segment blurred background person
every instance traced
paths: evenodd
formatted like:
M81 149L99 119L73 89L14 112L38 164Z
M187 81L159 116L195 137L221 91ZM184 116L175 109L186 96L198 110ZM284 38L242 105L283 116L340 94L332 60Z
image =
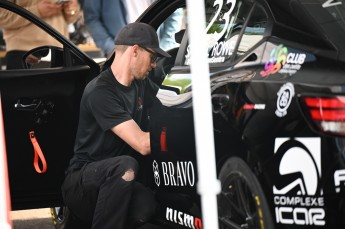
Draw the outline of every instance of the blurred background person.
M61 46L60 43L33 24L24 18L4 9L0 9L0 25L3 29L3 33L6 44L6 55L5 59L7 64L6 69L19 69L24 68L22 61L22 56L28 51L39 46L48 45ZM34 14L39 17L65 36L69 38L68 25L76 21L80 12L80 8L78 0L59 1L57 0L8 0L30 11Z
M180 45L175 41L175 34L179 32L183 27L184 16L184 12L182 8L179 8L166 19L161 25L158 29L157 32L160 43L160 47L164 50L166 51L174 48Z
M101 49L105 57L109 57L112 52L114 48L114 39L120 29L124 27L127 24L134 22L147 8L154 0L83 0L82 3L83 7L84 21L87 29L94 41L97 47Z
M165 50L168 50L177 47L178 44L175 41L175 33L179 32L182 26L183 19L184 13L182 8L178 9L164 21L158 29L157 33L160 43L160 47ZM126 10L126 15L127 23L135 22L138 18L151 4L155 2L155 0L123 0Z
M108 57L112 52L114 48L114 39L118 32L122 28L127 24L126 15L126 10L124 4L122 0L83 0L83 7L84 21L86 28L90 34L95 43L97 47L101 49L105 57Z
M84 21L87 30L90 34L97 47L100 48L105 57L109 57L112 53L114 48L114 39L120 29L126 25L135 21L155 0L83 0L82 3L83 7ZM175 33L181 29L183 18L183 10L182 8L175 11L160 27L157 32L159 39L164 50L168 50L177 46L175 39Z
M156 0L123 0L126 10L126 17L127 23L131 23L136 21L139 16Z

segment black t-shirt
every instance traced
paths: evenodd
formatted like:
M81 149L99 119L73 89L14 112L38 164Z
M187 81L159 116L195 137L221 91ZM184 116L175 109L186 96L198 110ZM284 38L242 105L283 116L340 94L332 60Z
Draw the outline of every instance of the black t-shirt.
M141 127L144 106L146 106L147 101L151 101L158 91L158 86L153 83L150 79L138 80L133 81L131 85L127 87L119 83L114 76L110 68L108 68L86 86L81 100L80 109L79 124L74 149L75 153L69 165L73 167L79 167L88 162L96 161L116 156L130 153L133 149L115 134L110 129L121 123L133 119Z

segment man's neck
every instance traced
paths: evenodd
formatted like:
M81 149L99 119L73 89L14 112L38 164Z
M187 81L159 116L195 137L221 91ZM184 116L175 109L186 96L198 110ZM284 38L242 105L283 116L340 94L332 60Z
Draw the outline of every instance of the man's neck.
M114 63L111 65L111 69L114 76L119 83L125 86L130 86L133 80L133 78L130 73L130 72L126 66L124 66L120 63Z

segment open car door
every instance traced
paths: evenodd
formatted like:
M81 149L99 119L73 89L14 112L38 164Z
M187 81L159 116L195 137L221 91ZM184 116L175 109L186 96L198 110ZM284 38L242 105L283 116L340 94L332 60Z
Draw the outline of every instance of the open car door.
M9 175L12 210L58 206L62 205L61 199L60 188L65 175L64 172L73 153L74 140L78 122L79 110L79 102L84 88L88 81L98 74L100 67L83 52L67 39L29 12L7 1L0 1L0 11L9 11L22 16L22 20L27 20L35 24L41 29L47 32L47 36L53 36L61 45L60 47L44 46L35 48L25 55L22 60L26 69L8 70L2 65L0 72L0 90L2 102ZM41 58L38 64L29 63L25 59L32 55ZM36 151L39 152L38 145L44 156L35 156L35 142L37 142ZM35 158L37 163L35 167Z

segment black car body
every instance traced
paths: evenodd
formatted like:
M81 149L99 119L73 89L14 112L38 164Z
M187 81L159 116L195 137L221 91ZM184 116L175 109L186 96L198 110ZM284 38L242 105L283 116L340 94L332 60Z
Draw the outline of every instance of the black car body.
M209 49L210 77L212 96L212 105L217 174L223 188L218 197L219 228L345 228L345 198L345 130L344 125L345 113L345 44L345 12L344 1L328 0L234 0L230 1L205 0L206 22ZM0 1L0 7L4 7L24 16L36 23L63 44L63 60L58 66L18 71L0 71L0 86L3 108L12 202L13 209L61 206L60 187L68 161L72 154L76 127L78 122L79 102L83 89L87 82L108 66L113 57L100 66L73 45L35 17L5 1ZM162 87L157 96L159 100L149 112L149 126L151 133L152 156L143 158L138 156L141 166L140 180L154 190L160 207L159 215L151 223L168 228L202 228L200 201L196 188L197 182L196 151L194 137L192 90L188 36L188 23L184 21L185 25L176 31L176 46L168 51L174 57L158 60L157 67L149 76ZM158 29L168 17L179 9L188 14L185 1L174 1L162 0L154 3L138 20L148 23ZM48 166L47 173L37 174L32 166L33 150L29 137L29 131L34 131L46 156ZM60 53L59 49L51 48L52 53Z

